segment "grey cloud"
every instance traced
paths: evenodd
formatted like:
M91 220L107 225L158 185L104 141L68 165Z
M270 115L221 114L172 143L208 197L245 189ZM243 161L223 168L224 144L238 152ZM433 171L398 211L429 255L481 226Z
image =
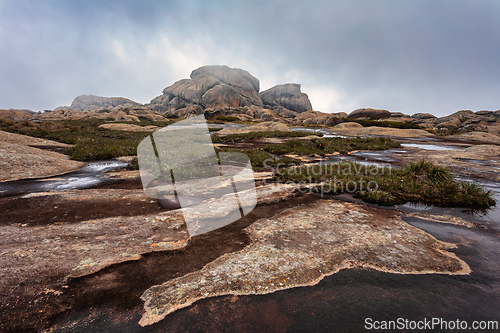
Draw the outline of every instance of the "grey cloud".
M0 8L0 107L24 107L38 110L68 104L78 94L118 95L146 102L159 94L164 87L189 75L189 71L203 64L225 64L246 69L258 78L266 77L271 84L285 83L291 76L306 88L315 89L313 106L319 105L322 111L339 111L349 107L376 107L409 113L428 112L444 115L460 109L500 109L498 97L500 66L496 58L500 50L500 3L491 1L422 1L251 1L72 1L24 2L2 1ZM335 94L343 95L342 99L332 98Z

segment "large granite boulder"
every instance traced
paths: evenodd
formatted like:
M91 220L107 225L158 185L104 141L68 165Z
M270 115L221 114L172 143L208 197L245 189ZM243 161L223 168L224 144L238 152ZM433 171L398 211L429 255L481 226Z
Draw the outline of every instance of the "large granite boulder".
M272 108L281 107L298 113L312 110L312 106L307 94L301 92L301 85L294 83L286 83L288 84L278 85L260 93L259 96L264 104L265 107Z
M262 101L258 95L259 87L259 81L245 70L223 66L204 66L193 71L190 76L190 79L183 79L164 89L163 94L152 100L149 106L154 110L163 112L163 111L179 109L192 105L198 105L204 108L222 107L226 106L231 107L238 107L255 105L259 106L263 106Z
M368 108L361 108L363 109L358 109L351 112L348 116L348 118L352 119L356 119L361 118L373 120L382 119L391 117L391 113L387 110L376 109Z
M111 110L115 110L120 109L141 107L141 104L129 99L121 97L104 97L93 95L80 95L74 99L70 106L64 106L56 108L54 111L62 110L81 111L88 111Z

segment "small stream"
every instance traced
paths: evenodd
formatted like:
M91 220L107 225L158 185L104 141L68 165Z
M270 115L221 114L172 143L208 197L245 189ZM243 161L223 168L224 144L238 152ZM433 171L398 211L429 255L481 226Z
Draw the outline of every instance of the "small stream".
M27 179L5 182L0 182L0 197L40 192L57 191L63 191L77 189L82 189L95 187L110 182L109 178L105 177L105 172L126 167L128 163L117 160L106 160L104 161L97 161L89 162L81 169L61 175L44 178L32 179Z
M290 127L291 130L294 131L311 132L312 134L317 133L323 134L324 139L325 138L334 137L346 138L349 136L338 135L326 130L322 128L317 128L299 127Z

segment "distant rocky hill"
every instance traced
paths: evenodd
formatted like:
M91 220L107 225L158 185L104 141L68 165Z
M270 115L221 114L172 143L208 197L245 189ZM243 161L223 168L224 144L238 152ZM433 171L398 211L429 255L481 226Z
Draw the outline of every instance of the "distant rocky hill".
M132 108L142 106L142 104L136 102L126 98L122 97L103 97L92 95L82 95L75 98L70 106L64 106L56 108L54 111L62 110L81 111L94 111L106 109L111 110L117 110L127 108Z

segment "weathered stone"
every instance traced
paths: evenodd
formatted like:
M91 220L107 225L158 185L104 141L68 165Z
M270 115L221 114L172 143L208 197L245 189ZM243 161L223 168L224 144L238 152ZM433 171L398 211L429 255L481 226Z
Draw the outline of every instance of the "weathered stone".
M308 111L301 113L295 117L297 124L310 125L319 125L326 124L326 123L331 116L331 114L318 111L314 111L310 110L312 111Z
M472 118L467 120L463 123L464 125L475 124L480 123L482 119L478 118ZM496 122L496 119L495 120Z
M464 133L453 137L455 138L459 138L468 140L472 140L486 142L499 144L500 146L500 136L489 133L481 132L467 132L469 133Z
M33 178L48 177L76 170L85 164L82 162L70 160L68 156L56 152L40 149L35 147L46 148L68 148L70 145L49 140L41 139L28 136L0 131L0 181L9 181L27 178Z
M204 111L202 107L198 105L189 105L189 106L172 111L170 113L175 115L181 118L187 118L187 117L199 115L204 114Z
M312 110L312 106L307 94L301 92L301 88L300 84L292 83L287 83L289 84L278 85L260 93L259 96L262 100L265 106L272 108L280 106L289 110L297 112L303 112L307 111Z
M71 106L67 107L63 106L55 109L55 110L64 109L76 111L92 111L108 109L111 110L121 109L129 107L137 107L143 105L141 104L129 99L121 97L104 97L92 95L80 95L73 100Z
M226 66L205 66L194 70L191 74L191 79L183 79L164 89L162 95L153 99L149 105L154 110L161 111L179 109L192 105L198 105L203 108L227 106L231 107L248 106L252 105L263 106L262 101L258 95L259 85L259 81L245 70L234 68L230 68Z
M361 124L354 122L344 122L346 123L341 123L335 126L334 127L334 128L343 129L363 128L363 126Z
M437 125L436 128L442 130L456 131L458 129L458 125L453 121L446 121Z
M345 118L349 115L345 112L337 112L335 113L330 113L331 117L340 118Z
M325 277L346 268L363 267L388 272L410 274L441 273L452 274L468 274L471 270L466 263L448 250L456 245L442 242L427 233L404 222L396 213L352 203L324 200L314 204L295 207L270 218L256 221L246 229L252 243L238 252L225 254L207 265L200 270L149 288L140 298L145 302L145 312L139 323L143 327L161 320L170 313L204 298L230 294L238 295L265 294L296 287L316 284Z
M286 118L293 119L298 115L301 113L294 111L288 109L281 106L277 106L273 108L273 110L274 112L281 117Z
M396 117L394 118L401 117L410 117L410 116L401 112L391 112L391 117Z
M361 108L363 109L359 109L355 110L348 115L348 118L352 119L365 118L373 120L387 118L389 118L391 115L390 111L378 109L365 108Z
M227 66L203 66L193 71L190 76L192 80L193 79L204 77L212 77L218 80L223 83L230 85L234 87L238 87L249 91L253 90L258 92L260 88L259 87L259 80L253 76L248 72L242 69L236 68L231 68Z
M475 113L476 115L485 116L492 115L493 113L492 111L484 110L480 110L482 111L478 111Z
M437 117L431 114L427 113L415 113L417 114L413 114L411 117L415 119L432 119L437 118Z
M461 119L460 117L450 116L446 116L448 117L443 117L436 119L436 124L449 123L457 126L461 124Z
M277 113L274 111L269 109L265 109L259 108L253 112L253 117L257 119L261 119L265 121L279 121L281 120Z
M450 117L455 117L459 116L463 117L468 118L475 116L475 113L473 111L469 110L460 110L450 115Z

